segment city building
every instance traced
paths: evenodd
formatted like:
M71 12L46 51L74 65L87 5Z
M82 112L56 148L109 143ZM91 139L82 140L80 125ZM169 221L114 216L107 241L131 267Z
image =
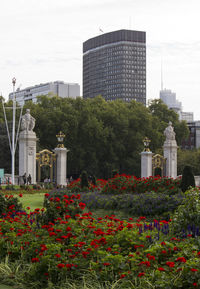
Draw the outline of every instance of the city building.
M182 142L181 147L183 149L196 149L200 148L200 121L192 121L187 123L190 133L188 138Z
M93 98L100 95L107 100L113 100L120 99L127 101L135 100L146 105L146 32L127 30L120 30L97 36L88 40L83 43L83 98Z
M160 92L160 99L167 105L169 109L173 109L177 114L178 112L179 118L180 120L184 120L187 122L193 122L194 120L193 112L186 112L182 111L182 103L176 99L176 93L175 93L168 89L162 89Z
M194 113L192 112L185 112L181 111L180 121L181 120L185 120L188 124L190 121L190 123L194 121Z
M21 90L17 89L15 93L16 95L16 101L17 101L19 105L24 105L24 103L31 100L35 103L37 102L37 97L41 95L56 95L60 97L70 97L75 98L79 96L80 96L80 85L76 83L66 83L62 81L57 81L53 82L50 82L33 86L31 86ZM9 93L9 99L13 99L13 93Z
M180 117L180 114L182 110L182 103L177 100L176 97L176 93L175 93L168 89L165 89L160 91L160 99L167 105L169 109L172 109L178 113Z

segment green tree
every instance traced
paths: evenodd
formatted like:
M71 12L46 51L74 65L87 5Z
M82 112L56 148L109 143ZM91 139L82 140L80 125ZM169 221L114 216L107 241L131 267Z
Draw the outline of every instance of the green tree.
M164 137L163 133L169 122L170 121L171 121L174 128L175 133L176 131L176 136L177 144L180 145L183 140L187 138L189 134L189 130L185 121L179 121L179 117L177 113L174 110L168 109L167 105L160 99L156 99L151 101L149 105L149 109L154 117L154 123L155 127L159 132L159 137L158 141L159 143L163 143L165 138Z
M192 169L189 165L185 166L183 170L181 184L180 186L182 191L184 192L190 188L188 187L195 187L195 181L194 176L192 170Z

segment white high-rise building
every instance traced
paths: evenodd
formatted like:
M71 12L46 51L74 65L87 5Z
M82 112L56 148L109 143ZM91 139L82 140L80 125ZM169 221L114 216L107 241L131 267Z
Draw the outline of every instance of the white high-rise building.
M175 93L168 89L162 89L160 92L160 99L167 105L169 109L173 109L174 111L178 113L179 117L180 120L184 120L187 122L192 122L194 117L193 116L193 112L183 112L182 109L182 103L176 99L176 93Z
M180 113L182 110L182 103L177 100L176 97L176 93L175 93L168 89L165 89L160 91L160 99L167 105L169 109L173 109L174 110L180 115Z
M31 86L21 90L19 89L15 92L16 96L16 101L17 101L19 105L24 105L24 103L31 100L35 103L37 102L37 97L41 95L56 95L60 97L70 97L75 98L80 96L80 85L76 83L66 83L62 81L56 81L54 82L50 82L33 86ZM9 99L13 100L13 93L9 93Z

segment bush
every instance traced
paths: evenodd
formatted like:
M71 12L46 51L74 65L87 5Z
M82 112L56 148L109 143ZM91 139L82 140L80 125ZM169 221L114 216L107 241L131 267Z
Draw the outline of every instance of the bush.
M159 193L163 193L167 194L172 195L176 194L180 192L180 180L179 178L175 179L166 177L162 177L158 176L145 178L138 178L134 176L122 174L123 175L115 175L115 177L110 179L107 181L102 189L102 193L105 194L125 194L129 193L136 194L144 193L153 191Z
M57 193L55 192L53 195L52 193L50 197L49 193L45 194L44 204L44 208L46 208L46 210L38 220L44 224L48 224L49 222L53 222L57 219L61 218L63 219L66 215L70 215L71 218L75 218L75 215L81 213L81 210L85 208L85 204L81 202L81 204L79 201L80 197L79 193L78 195L73 195L70 197L66 195L61 192Z
M182 202L184 195L182 194L168 196L167 194L159 193L152 192L150 193L135 195L130 194L118 195L105 195L97 193L82 194L81 199L87 204L87 208L93 211L97 209L116 210L114 211L120 210L130 216L160 216L164 217L165 216L169 217L169 214L175 211Z
M32 186L34 190L38 190L42 189L41 185L37 184L33 184L33 186Z
M15 191L16 189L14 185L9 185L11 184L7 185L6 186L5 188L6 190Z
M88 180L88 176L86 171L83 171L81 175L81 180L80 184L81 188L88 188L89 186Z
M180 186L183 192L184 192L190 188L188 187L195 187L195 183L194 174L193 176L192 168L189 166L185 166L183 170L181 185Z
M7 215L9 213L17 212L22 210L22 205L19 201L18 198L16 198L11 195L5 195L1 193L0 194L0 217Z
M199 234L200 224L200 193L198 189L197 188L193 188L185 192L185 197L182 204L178 208L175 212L172 218L173 222L172 221L173 228L173 232L176 234L180 234L184 236L187 234L197 235Z

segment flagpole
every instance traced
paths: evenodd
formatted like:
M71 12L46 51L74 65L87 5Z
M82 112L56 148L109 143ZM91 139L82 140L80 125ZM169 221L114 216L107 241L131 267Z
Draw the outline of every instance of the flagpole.
M12 136L12 155L11 153L12 159L12 183L14 186L15 182L15 126L16 110L16 100L15 89L16 79L14 78L12 79L13 89L13 119Z

